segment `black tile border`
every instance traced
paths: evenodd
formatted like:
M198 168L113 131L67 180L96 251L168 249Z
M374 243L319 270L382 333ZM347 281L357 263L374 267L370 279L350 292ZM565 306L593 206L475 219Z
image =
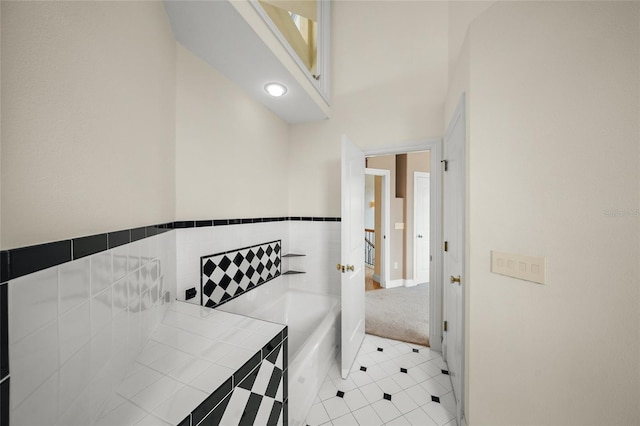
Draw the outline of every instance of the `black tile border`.
M81 237L0 251L0 282L5 282L26 275L129 243L177 229L184 229L202 227L290 221L321 222L342 222L340 217L307 217L291 216L285 217L249 218L235 219L215 219L184 221L178 221L139 227Z
M0 284L0 380L4 380L9 374L9 352L8 329L8 285L5 283Z
M10 399L10 377L0 383L0 425L9 425Z
M288 364L286 356L288 345L288 339L286 338L288 326L282 325L284 327L282 331L276 334L270 342L266 344L264 348L258 351L241 367L221 385L206 398L205 400L180 422L178 426L196 426L199 424L208 424L215 418L220 420L235 388L257 368L260 368L261 363L276 349L281 345L284 352L283 357L283 371L281 379L283 382L283 425L287 426L288 416ZM264 349L276 341L277 343L269 352L265 353Z

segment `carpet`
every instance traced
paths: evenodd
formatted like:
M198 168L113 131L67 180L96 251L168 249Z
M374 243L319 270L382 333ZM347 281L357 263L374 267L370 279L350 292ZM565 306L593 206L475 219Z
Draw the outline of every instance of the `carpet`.
M369 291L365 292L365 333L422 345L429 346L429 284L422 284L414 287L401 287Z

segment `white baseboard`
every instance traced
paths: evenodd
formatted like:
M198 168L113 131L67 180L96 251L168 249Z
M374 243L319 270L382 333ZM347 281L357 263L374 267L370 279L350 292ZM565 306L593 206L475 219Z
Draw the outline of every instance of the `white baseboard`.
M403 285L406 287L412 287L417 285L417 283L415 283L413 279L405 279Z
M381 280L379 274L375 274L374 272L373 276L373 280L379 283L381 283Z
M398 279L394 280L388 280L384 288L388 288L387 289L391 288L402 287L404 284L404 280L402 279Z

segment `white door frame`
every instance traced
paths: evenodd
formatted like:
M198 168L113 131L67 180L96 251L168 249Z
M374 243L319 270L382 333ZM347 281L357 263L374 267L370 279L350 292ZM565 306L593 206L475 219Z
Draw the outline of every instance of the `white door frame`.
M382 177L382 199L381 212L382 216L381 221L381 228L380 233L382 237L381 239L376 238L376 244L381 244L380 284L384 289L389 281L390 268L389 267L389 245L390 239L385 237L389 234L390 224L390 171L385 169L365 168L365 175L379 176Z
M417 184L417 177L426 177L430 179L430 172L426 172L414 171L413 182L414 193L413 196L413 229L415 234L417 218L417 207L418 203L416 201L418 197ZM413 249L413 277L414 283L418 284L416 279L417 275L417 250L416 245L415 235L411 237L414 238ZM429 217L429 223L431 223L431 217ZM433 256L433 254L430 250L430 256ZM429 227L431 232L431 225L430 227ZM431 236L428 237L431 239Z
M431 350L442 352L442 306L443 297L442 262L443 258L441 249L442 245L442 178L441 173L442 161L442 138L434 138L404 143L405 144L392 145L375 148L363 149L365 157L373 156L392 155L428 150L431 152L430 159L430 213L431 217L430 230L430 251L433 256L430 269L430 279L429 338Z

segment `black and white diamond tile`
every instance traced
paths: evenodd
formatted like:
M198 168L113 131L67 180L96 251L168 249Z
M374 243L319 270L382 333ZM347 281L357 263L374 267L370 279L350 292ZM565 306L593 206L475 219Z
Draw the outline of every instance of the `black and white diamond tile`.
M243 379L233 391L231 398L222 418L220 424L246 425L263 425L274 426L283 424L283 354L282 345L278 345L262 362L257 368Z
M278 240L241 249L201 257L201 305L209 307L215 307L239 295L271 280L281 275L281 241Z

